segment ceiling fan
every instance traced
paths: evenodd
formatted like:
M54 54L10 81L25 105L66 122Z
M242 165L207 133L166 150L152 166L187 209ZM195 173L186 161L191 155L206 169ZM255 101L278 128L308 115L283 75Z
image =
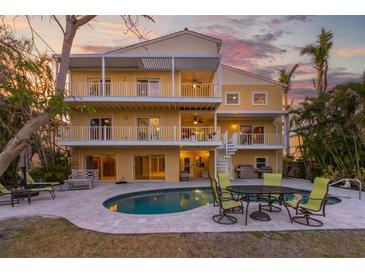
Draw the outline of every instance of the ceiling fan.
M195 125L199 123L203 123L203 120L202 119L197 117L196 115L193 120L193 122Z

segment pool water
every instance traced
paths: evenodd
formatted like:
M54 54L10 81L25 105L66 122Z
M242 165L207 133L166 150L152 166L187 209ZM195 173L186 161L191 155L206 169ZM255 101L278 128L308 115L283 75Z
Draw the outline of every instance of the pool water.
M111 210L123 213L136 214L159 214L180 212L190 210L208 204L213 203L213 199L210 188L180 188L178 189L165 189L161 190L137 192L118 196L110 199L104 202L104 206L110 210Z
M185 211L213 203L213 199L210 187L201 187L197 188L181 188L146 191L124 194L106 200L103 204L108 210L130 214L160 214L173 213ZM338 197L328 196L327 199L327 205L335 204L341 201ZM308 196L309 191L300 190L298 191L302 194L304 201ZM290 199L294 196L293 195L289 195L285 198ZM256 201L258 200L252 196L252 201Z

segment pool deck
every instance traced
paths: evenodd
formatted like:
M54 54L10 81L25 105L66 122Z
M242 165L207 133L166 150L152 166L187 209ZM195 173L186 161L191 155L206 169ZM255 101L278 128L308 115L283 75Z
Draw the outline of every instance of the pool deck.
M28 216L63 217L81 228L100 232L118 234L163 233L224 232L253 231L275 231L321 229L365 229L365 200L358 200L358 191L331 187L329 193L340 198L343 202L325 207L327 217L316 216L325 223L321 228L314 228L291 223L284 207L282 211L277 213L270 213L272 220L268 222L260 222L248 218L248 225L244 226L244 215L234 214L239 219L235 225L221 225L212 221L211 217L219 212L219 208L208 205L183 212L157 215L141 215L125 214L108 210L103 206L103 202L110 197L132 192L157 189L186 187L209 186L209 181L173 183L159 182L134 183L123 185L117 185L112 183L98 182L92 190L56 191L57 196L54 201L48 193L42 193L37 197L33 197L31 206L24 200L13 208L9 205L0 207L0 220L13 217ZM284 179L283 185L295 188L311 190L312 184L307 181L300 179ZM236 180L233 184L262 184L262 180L258 179L250 180ZM249 214L258 208L258 203L249 203Z

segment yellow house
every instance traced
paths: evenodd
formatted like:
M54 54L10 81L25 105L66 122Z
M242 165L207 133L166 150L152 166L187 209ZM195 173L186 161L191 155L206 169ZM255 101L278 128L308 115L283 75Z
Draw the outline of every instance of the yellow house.
M282 167L282 152L285 147L283 120L287 113L282 109L282 88L280 83L264 77L227 66L222 65L221 40L185 29L179 32L102 54L71 54L66 100L74 110L69 125L60 128L59 144L72 148L72 168L95 168L99 170L100 179L116 181L124 180L130 182L148 180L175 182L187 176L191 179L213 177L219 172L228 172L233 176L237 176L236 169L239 165L250 165L258 169L264 166L271 166L273 170L280 172ZM91 113L79 110L85 105L93 106L96 111Z

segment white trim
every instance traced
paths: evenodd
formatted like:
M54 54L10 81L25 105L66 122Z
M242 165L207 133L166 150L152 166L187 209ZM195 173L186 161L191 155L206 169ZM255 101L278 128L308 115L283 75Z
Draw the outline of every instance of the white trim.
M66 102L74 103L79 102L83 103L92 102L145 102L168 103L221 103L223 98L219 97L158 97L136 96L125 97L123 96L80 96L74 97L70 96L64 98L65 103Z
M225 95L224 94L225 101L225 105L232 106L236 106L240 105L240 92L238 91L228 91L224 93ZM238 95L237 98L237 103L228 103L227 99L227 95L234 95L234 94Z
M268 166L269 161L269 157L267 156L255 156L255 168L257 168L257 159L260 158L264 158L265 160L265 166Z
M268 105L269 97L268 92L264 91L254 91L251 93L252 101L252 105L257 106L266 106ZM256 94L264 94L265 96L265 103L263 104L258 104L254 102L254 98Z
M204 146L213 148L222 146L222 141L163 141L159 140L139 141L119 141L103 140L97 141L99 140L77 141L70 141L62 140L57 142L58 145L67 146L78 146L99 147L118 146L122 147L137 146L178 146L195 147ZM259 147L262 149L264 146Z

